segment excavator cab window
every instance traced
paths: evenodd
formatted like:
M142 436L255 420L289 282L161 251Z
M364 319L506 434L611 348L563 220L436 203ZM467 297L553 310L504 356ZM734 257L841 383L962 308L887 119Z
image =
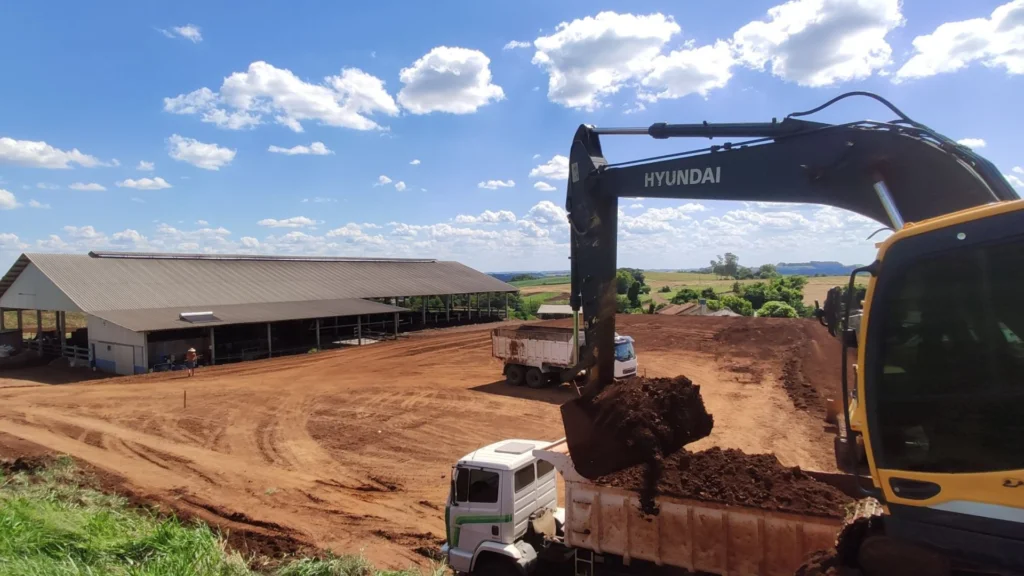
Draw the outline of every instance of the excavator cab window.
M900 267L880 297L882 332L879 362L874 364L878 385L873 387L877 402L880 439L879 463L882 468L935 473L974 473L1024 468L1024 343L1019 336L1024 334L1024 238L1017 236L1010 239L958 247L912 259Z

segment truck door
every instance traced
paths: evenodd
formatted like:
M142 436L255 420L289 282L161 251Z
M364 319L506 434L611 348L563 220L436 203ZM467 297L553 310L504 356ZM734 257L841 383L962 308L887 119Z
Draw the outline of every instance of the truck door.
M468 555L470 559L480 543L487 541L501 541L501 523L511 521L511 515L503 515L500 504L501 482L502 475L498 471L460 466L456 468L455 491L452 505L449 510L448 526L450 548L460 555Z

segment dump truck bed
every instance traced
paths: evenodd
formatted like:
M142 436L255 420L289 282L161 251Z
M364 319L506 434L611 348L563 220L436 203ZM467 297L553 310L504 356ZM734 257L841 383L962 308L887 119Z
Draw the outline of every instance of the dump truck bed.
M575 352L573 344L573 329L542 326L525 325L514 328L505 327L492 329L492 355L508 364L518 364L528 366L551 366L565 368L575 364Z
M636 559L693 571L701 571L724 575L752 575L791 576L810 552L834 547L834 540L842 524L841 519L810 516L663 496L655 498L660 512L654 516L645 515L640 511L639 494L628 490L600 485L576 473L564 439L534 450L534 456L552 463L565 479L565 545L620 556L627 562Z

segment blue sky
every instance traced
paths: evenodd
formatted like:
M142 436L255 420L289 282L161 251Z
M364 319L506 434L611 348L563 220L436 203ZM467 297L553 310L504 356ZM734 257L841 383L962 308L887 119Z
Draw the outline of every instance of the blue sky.
M917 120L980 149L1020 188L1024 156L1015 140L1023 119L1018 102L1024 73L1024 2L889 0L718 1L714 2L533 2L349 3L199 2L7 3L0 10L0 77L0 267L6 268L20 252L100 249L435 257L459 260L487 271L566 268L569 239L564 220L564 159L577 125L647 125L654 122L761 121L809 108L847 90L871 90L886 96ZM621 201L619 265L658 268L699 266L723 251L734 251L747 264L814 259L864 263L872 258L873 243L864 238L879 225L846 212L817 206L643 200ZM605 139L605 154L612 162L691 148L693 143L635 138ZM890 113L867 101L844 103L821 117L826 120L890 119Z

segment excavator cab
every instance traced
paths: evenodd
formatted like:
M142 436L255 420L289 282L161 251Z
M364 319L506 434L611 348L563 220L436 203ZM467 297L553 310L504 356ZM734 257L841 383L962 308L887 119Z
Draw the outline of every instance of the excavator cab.
M872 479L864 494L876 497L888 513L869 535L873 545L859 549L863 568L872 563L869 548L933 560L938 574L952 565L1024 573L1024 303L1019 295L1024 277L1024 203L992 164L969 149L911 119L886 100L870 93L849 93L810 111L793 113L780 122L741 124L656 124L646 128L604 129L581 125L573 141L566 205L571 229L571 307L584 312L586 337L578 368L590 370L581 397L562 406L567 443L573 460L586 461L597 475L638 463L636 451L619 444L588 417L584 406L611 384L614 355L616 245L618 197L638 197L816 203L847 209L878 221L893 232L880 246L875 262L857 271L869 277L858 331L850 328L851 301L856 293L853 276L842 304L839 291L830 295L819 319L848 346L857 347L856 384L848 380L847 355L843 353L843 417L837 449L857 443ZM680 137L751 138L654 158L611 164L602 156L601 135L647 135L659 139ZM871 97L898 116L893 122L863 121L832 125L802 119L851 96ZM842 326L834 317L842 309Z

